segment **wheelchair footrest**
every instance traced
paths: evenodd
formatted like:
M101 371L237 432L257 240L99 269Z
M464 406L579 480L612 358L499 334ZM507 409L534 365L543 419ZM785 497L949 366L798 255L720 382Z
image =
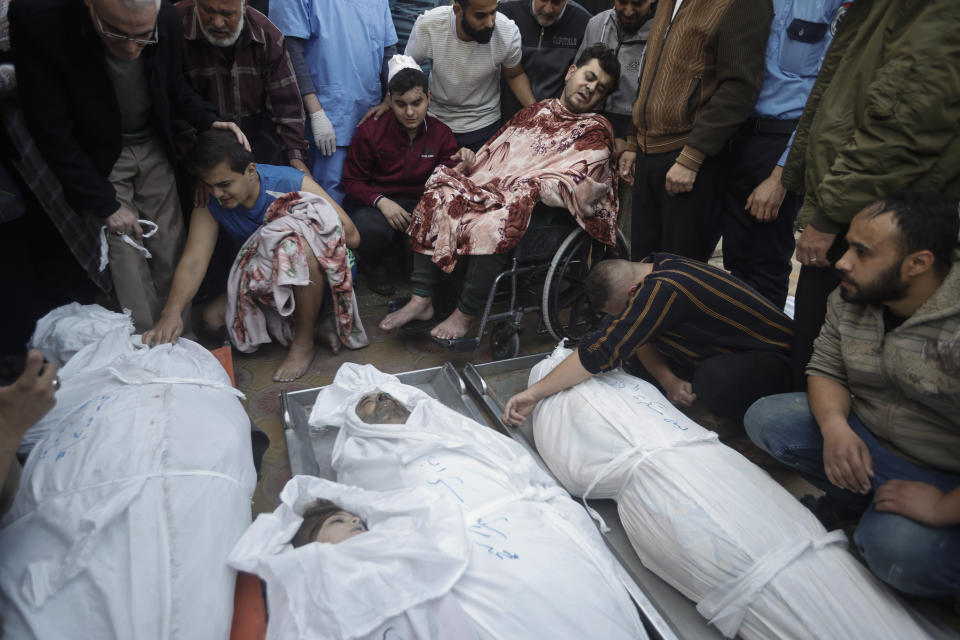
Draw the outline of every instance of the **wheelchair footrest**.
M432 339L438 344L458 353L470 352L476 350L480 344L480 338L469 338L465 337L454 339L444 339L433 337Z

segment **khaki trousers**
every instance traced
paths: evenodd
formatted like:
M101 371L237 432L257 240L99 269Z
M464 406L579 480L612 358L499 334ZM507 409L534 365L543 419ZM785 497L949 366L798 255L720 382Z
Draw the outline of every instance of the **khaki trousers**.
M148 260L140 252L123 242L121 237L108 233L109 267L120 307L131 310L136 330L141 333L153 327L159 317L170 288L174 272L184 241L184 225L173 171L162 144L155 138L144 143L124 146L108 178L115 188L118 201L129 208L140 219L149 220L159 225L154 237L143 239L143 243L153 256ZM88 215L90 224L98 231L104 220Z

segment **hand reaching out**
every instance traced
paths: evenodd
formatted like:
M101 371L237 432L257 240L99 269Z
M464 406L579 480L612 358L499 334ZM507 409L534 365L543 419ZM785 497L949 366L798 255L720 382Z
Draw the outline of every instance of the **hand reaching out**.
M535 407L539 399L534 393L527 389L511 397L506 404L501 419L508 425L514 427L520 427Z
M359 121L357 127L361 125L368 119L372 117L374 120L378 120L389 108L389 100L385 99L383 102L370 108Z
M28 352L24 371L12 385L0 387L0 436L19 442L25 432L55 406L55 394L60 384L57 374L58 366L52 363L44 363L42 352L35 349Z
M247 138L240 128L234 122L217 121L212 124L212 128L227 130L233 132L237 140L248 152L251 151L251 147Z
M465 147L461 147L451 158L459 162L453 169L468 175L475 163L476 155L473 151Z

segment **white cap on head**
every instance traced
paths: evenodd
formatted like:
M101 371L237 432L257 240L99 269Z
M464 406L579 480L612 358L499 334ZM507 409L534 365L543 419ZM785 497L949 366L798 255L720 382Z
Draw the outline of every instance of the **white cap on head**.
M388 83L401 69L411 68L422 72L421 68L411 56L397 54L392 56L388 62Z

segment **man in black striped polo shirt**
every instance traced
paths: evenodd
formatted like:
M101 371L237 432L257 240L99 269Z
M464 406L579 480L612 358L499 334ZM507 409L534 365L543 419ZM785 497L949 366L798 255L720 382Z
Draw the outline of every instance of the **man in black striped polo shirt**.
M639 361L675 405L688 406L698 397L716 417L741 419L747 408L760 397L789 390L791 383L789 347L793 332L791 319L745 283L718 268L673 254L655 253L640 263L612 259L596 265L587 279L587 289L593 306L609 314L598 331L582 340L577 351L537 384L511 398L506 405L503 421L518 427L539 400L578 383L595 374L611 370L628 361Z

